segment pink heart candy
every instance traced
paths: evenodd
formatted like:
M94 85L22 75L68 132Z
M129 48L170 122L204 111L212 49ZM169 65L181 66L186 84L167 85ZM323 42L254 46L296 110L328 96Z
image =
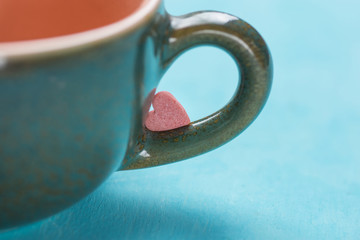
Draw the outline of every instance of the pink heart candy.
M164 131L174 129L188 125L191 122L184 108L176 99L170 92L163 91L156 94L153 99L152 103L154 110L148 113L145 121L145 125L149 130L154 131Z

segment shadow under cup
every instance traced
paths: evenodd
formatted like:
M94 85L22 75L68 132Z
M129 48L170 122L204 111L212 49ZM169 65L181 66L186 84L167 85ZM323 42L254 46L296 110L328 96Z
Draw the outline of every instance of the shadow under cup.
M149 0L50 0L0 0L0 42L6 42L30 40L60 36L81 32L104 26L115 22L125 18L138 9Z

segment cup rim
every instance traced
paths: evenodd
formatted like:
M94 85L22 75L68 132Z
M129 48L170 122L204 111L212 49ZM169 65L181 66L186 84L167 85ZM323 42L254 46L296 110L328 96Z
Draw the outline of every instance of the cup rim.
M130 15L116 22L104 26L81 32L61 36L38 39L0 43L0 67L5 65L8 60L30 56L47 54L89 46L109 40L115 37L120 37L125 35L140 27L150 19L155 13L162 0L144 0L141 6Z

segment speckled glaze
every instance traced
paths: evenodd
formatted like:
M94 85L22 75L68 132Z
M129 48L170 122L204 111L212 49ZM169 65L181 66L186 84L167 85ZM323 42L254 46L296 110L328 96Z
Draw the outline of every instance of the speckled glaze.
M137 117L137 122L133 131L128 151L120 169L125 170L156 166L174 162L201 154L214 149L231 140L247 128L260 112L268 98L272 81L272 62L269 50L263 39L255 29L241 19L228 14L219 12L206 11L193 13L178 17L166 15L160 23L165 25L165 36L163 37L162 48L160 53L161 75L165 72L178 55L191 48L200 45L213 45L221 48L229 53L237 64L240 73L239 84L233 97L229 103L214 114L193 122L188 126L164 132L153 132L140 126L141 117ZM138 116L142 116L139 109ZM142 102L142 98L137 101Z
M239 134L254 120L261 110L269 94L272 75L272 66L269 51L263 39L250 25L235 17L224 13L214 12L199 12L180 17L170 17L159 3L150 18L125 34L88 45L66 50L9 59L0 69L0 228L8 228L32 222L50 216L73 204L91 192L98 186L114 171L155 166L182 160L211 150L227 142ZM190 48L201 44L210 44L223 48L231 54L238 65L241 73L238 87L232 100L222 109L210 116L192 123L188 126L166 132L152 132L143 127L144 117L148 110L159 80L177 56Z

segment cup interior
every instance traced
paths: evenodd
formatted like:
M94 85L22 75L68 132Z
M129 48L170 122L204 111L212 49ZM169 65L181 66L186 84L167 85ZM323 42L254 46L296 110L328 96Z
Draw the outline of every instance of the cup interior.
M105 26L109 24L117 22L129 16L141 7L147 0L15 0L0 0L0 42L11 42L32 40L55 37L77 33Z

